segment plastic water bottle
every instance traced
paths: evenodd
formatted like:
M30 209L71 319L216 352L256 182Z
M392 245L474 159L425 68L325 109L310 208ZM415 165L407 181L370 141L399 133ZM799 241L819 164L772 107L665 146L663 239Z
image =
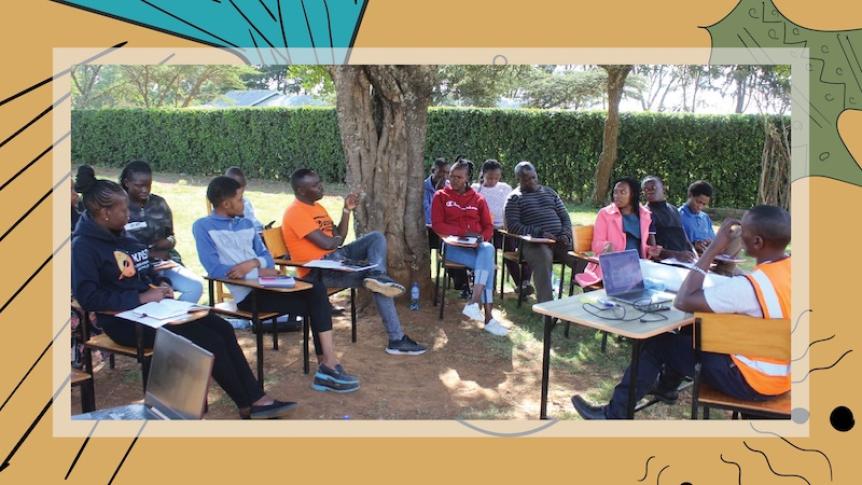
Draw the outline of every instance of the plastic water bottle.
M410 309L413 311L419 311L419 305L420 291L418 283L414 282L411 288L411 298Z

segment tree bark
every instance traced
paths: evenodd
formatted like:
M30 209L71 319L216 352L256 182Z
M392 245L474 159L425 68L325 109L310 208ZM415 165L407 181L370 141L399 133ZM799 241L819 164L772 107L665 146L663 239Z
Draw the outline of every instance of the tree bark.
M629 65L615 65L611 66L602 66L608 73L607 91L608 95L608 101L607 116L604 129L602 150L595 170L595 183L592 200L595 205L599 206L604 204L609 188L610 179L618 153L618 141L620 121L619 116L619 106L622 96L626 79L633 66Z
M347 165L346 179L350 190L362 193L360 204L355 212L354 227L357 236L376 230L385 234L388 245L388 269L390 276L408 287L415 281L420 284L422 296L431 296L430 257L422 203L424 172L424 148L426 136L427 109L431 101L434 73L430 66L345 66L329 67L335 85L337 117Z

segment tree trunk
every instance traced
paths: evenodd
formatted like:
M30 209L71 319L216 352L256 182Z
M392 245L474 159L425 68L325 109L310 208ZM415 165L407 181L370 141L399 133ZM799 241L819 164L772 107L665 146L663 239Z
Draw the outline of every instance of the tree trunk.
M595 173L595 185L592 200L595 205L599 206L604 204L609 188L610 179L618 153L618 141L620 121L619 116L619 106L623 93L626 77L632 69L632 65L616 65L612 66L602 66L608 73L607 89L608 95L608 103L607 116L604 128L603 145Z
M345 66L330 67L337 97L336 111L347 164L347 182L350 190L362 193L359 205L355 213L354 228L357 235L379 230L386 236L388 247L388 269L390 276L408 287L415 281L420 284L422 296L431 296L430 257L423 208L424 153L427 113L432 94L433 70L428 66Z

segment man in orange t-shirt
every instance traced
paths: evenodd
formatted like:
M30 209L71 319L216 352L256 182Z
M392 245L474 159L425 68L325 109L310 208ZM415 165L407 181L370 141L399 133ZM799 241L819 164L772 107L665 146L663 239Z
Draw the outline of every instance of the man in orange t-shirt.
M384 351L396 355L419 355L427 351L426 347L415 342L403 332L393 299L404 292L405 288L386 275L387 246L385 237L379 232L371 232L342 247L349 229L350 214L358 205L358 195L351 193L345 197L342 217L336 229L327 211L318 201L323 198L324 190L319 176L310 169L300 168L291 175L291 183L296 199L285 211L282 223L282 236L292 260L303 261L325 259L337 261L346 260L365 260L376 266L372 269L359 272L351 272L323 269L308 270L301 268L299 273L301 277L307 276L329 288L353 288L364 287L373 292L374 301L388 334L389 344Z

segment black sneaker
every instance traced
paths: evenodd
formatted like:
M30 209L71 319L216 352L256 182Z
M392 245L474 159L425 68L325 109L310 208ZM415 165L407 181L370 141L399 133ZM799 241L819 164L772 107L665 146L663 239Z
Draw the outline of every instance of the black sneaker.
M597 406L588 402L579 395L574 395L571 399L573 406L580 416L585 420L603 420L608 419L605 414L606 408L605 406Z
M352 384L343 384L327 379L319 377L321 373L317 373L312 384L312 389L321 392L325 392L348 393L356 391L360 388L360 384L356 382Z
M469 288L465 288L461 290L460 294L460 298L463 300L470 300L472 297L472 292Z
M299 404L295 402L283 402L276 400L272 404L257 406L251 405L250 419L269 419L282 417L290 410L296 407Z
M405 292L405 287L385 276L374 276L370 277L367 277L362 281L365 288L373 292L392 298L399 296Z
M426 352L427 348L424 346L414 341L408 336L405 334L401 340L393 341L389 341L389 343L385 350L388 353L392 355L420 355Z
M324 364L320 364L314 378L319 378L335 382L339 384L359 384L359 379L355 376L347 374L345 370L341 364L337 364L335 369L330 368Z
M679 393L678 389L685 377L666 367L662 373L655 387L646 394L653 396L660 401L666 404L675 404L679 397Z

